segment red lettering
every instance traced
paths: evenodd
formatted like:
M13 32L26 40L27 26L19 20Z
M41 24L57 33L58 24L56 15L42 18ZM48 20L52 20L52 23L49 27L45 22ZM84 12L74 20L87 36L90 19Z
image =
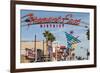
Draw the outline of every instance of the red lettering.
M29 14L28 14L22 17L23 18L27 16L29 20L29 23L30 25L35 24L40 24L41 29L43 27L48 27L46 28L50 27L51 29L51 27L55 28L56 27L60 27L58 28L64 27L64 24L79 25L81 20L82 19L77 19L73 18L73 15L71 14L69 14L64 17L58 16L60 17L43 17L45 18L41 17L33 16L35 15L31 13ZM50 22L50 26L49 24ZM52 23L53 25L51 25ZM56 24L54 24L54 23L55 23ZM46 25L45 26L45 24L46 24Z

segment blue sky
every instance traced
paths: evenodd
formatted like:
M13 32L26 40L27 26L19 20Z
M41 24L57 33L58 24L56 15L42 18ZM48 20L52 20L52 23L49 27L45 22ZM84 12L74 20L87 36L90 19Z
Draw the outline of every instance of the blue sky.
M39 28L41 27L38 25L32 25L28 27L29 26L21 27L21 40L30 40L30 41L34 40L35 33L37 36L37 40L41 41L46 39L43 37L43 33L45 30L49 30L56 38L56 40L59 44L63 44L63 45L67 46L67 40L64 32L68 32L69 33L70 31L74 31L73 36L78 37L76 36L80 36L77 38L82 42L80 43L79 43L76 51L77 53L75 54L80 55L81 55L85 57L86 57L86 49L90 48L89 47L89 40L87 40L87 38L86 34L87 28L81 26L85 26L87 24L80 23L80 26L76 26L68 24L64 24L64 27L62 28L45 28L47 27L43 28ZM89 19L89 13L71 12L64 12L48 11L32 10L21 10L21 17L25 15L30 13L34 13L36 15L34 16L40 17L44 17L42 18L47 17L52 17L50 16L57 17L61 16L63 17L68 14L72 14L73 16L73 18L77 19L81 19L81 21L83 21L87 23L88 23L88 29L89 27L89 23L90 25L89 21L90 17ZM27 23L21 23L21 25L25 25ZM79 48L82 47L84 48Z

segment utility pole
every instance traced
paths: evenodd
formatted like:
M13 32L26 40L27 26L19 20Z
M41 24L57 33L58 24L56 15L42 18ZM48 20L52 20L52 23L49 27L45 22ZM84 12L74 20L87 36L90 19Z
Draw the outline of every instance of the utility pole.
M35 33L34 45L35 57L35 63L37 60L37 54L36 43L36 35Z
M89 52L87 48L87 61L89 58L90 53Z
M43 57L42 57L44 61L44 39L43 41Z
M56 62L57 60L57 56L58 54L57 53L58 43L57 41L55 50L56 54Z

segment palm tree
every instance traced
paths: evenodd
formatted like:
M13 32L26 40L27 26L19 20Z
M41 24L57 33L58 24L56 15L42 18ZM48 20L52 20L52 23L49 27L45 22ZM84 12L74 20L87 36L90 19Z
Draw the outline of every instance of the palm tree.
M54 35L48 31L45 30L45 32L43 34L46 39L46 45L47 55L49 53L48 50L49 46L48 48L48 41L51 42L51 49L52 47L52 43L55 39ZM49 55L52 56L52 53Z
M89 39L90 33L89 28L86 33L88 41L90 38Z
M46 54L48 54L47 50L48 46L48 41L49 31L45 31L43 34L46 40Z

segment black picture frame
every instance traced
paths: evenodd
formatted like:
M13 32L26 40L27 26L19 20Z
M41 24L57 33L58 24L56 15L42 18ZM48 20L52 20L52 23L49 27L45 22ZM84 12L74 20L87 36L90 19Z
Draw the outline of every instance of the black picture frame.
M68 4L54 3L39 2L27 1L11 1L11 15L10 13L11 17L11 28L10 33L11 31L11 38L10 36L11 42L10 44L11 48L11 62L10 60L11 67L10 65L11 70L10 68L11 73L17 72L21 72L34 71L40 71L49 70L53 70L68 69L72 69L81 68L85 68L96 67L96 6L90 5L84 5L72 4ZM45 6L58 7L67 7L78 8L93 9L94 13L94 24L93 22L94 26L94 63L93 64L83 65L68 66L63 66L55 67L57 66L53 67L45 67L41 68L43 67L39 68L30 68L20 69L16 69L16 27L17 29L16 25L15 21L16 23L16 6L17 4L24 5L34 5L39 6L37 5L41 6Z

